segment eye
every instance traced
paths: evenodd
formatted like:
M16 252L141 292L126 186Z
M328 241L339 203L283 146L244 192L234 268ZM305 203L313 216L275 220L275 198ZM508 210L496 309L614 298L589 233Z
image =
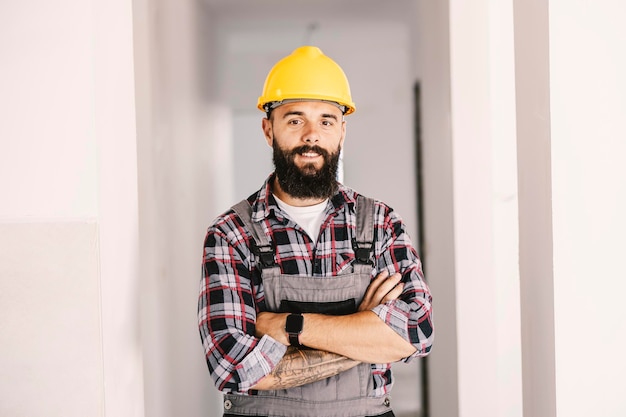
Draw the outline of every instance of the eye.
M321 122L323 126L327 126L328 127L333 126L333 124L334 124L332 120L322 120L322 122Z
M297 125L302 124L302 121L299 119L292 119L288 121L287 124L292 125Z

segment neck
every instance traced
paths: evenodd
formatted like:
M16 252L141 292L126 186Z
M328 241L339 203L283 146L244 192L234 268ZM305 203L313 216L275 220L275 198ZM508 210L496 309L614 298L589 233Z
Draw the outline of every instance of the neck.
M281 188L279 183L277 177L273 181L272 191L278 198L287 204L292 206L299 207L303 207L315 205L320 203L326 200L328 198L301 198L295 197L287 193Z

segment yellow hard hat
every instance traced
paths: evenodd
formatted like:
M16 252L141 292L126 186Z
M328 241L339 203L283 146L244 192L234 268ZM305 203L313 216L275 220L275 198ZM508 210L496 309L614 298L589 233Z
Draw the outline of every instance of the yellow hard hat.
M342 107L346 115L356 111L355 106L352 101L349 84L346 75L338 64L324 54L319 48L312 46L302 46L293 51L292 54L278 61L270 71L266 79L262 94L259 98L257 107L261 110L266 112L288 100L318 100L336 103Z

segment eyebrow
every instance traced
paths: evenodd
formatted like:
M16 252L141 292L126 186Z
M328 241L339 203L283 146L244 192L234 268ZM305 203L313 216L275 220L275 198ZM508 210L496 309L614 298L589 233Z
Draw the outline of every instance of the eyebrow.
M304 112L298 111L288 111L283 115L283 119L293 115L299 116L303 116L304 114Z
M283 119L293 115L300 116L305 116L304 112L300 111L292 110L294 111L290 111L286 112L283 116ZM335 120L336 121L338 121L338 117L333 114L325 113L320 116L323 118L331 118Z

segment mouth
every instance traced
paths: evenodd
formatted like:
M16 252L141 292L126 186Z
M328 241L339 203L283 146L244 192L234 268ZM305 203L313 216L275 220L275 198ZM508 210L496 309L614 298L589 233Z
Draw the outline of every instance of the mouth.
M299 155L305 158L316 158L320 156L322 156L318 153L313 151L306 151L308 152L303 152L299 153Z
M294 149L293 152L300 156L304 158L312 159L324 156L325 152L324 150L317 146L301 146L301 147Z

